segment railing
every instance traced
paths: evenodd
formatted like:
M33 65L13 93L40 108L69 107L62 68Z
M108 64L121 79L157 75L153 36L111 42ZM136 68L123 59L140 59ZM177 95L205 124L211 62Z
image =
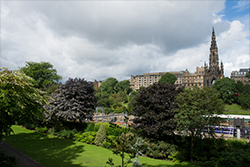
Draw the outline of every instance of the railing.
M117 114L111 113L113 114L105 115L104 112L104 108L102 107L97 107L96 109L96 113L94 117L93 118L97 123L98 121L101 117L101 122L120 122L126 124L127 127L127 123L125 121L125 115L127 118L127 112L125 113ZM98 114L98 110L102 110L102 114L100 117ZM122 116L122 120L120 121L116 118L119 117ZM104 118L108 118L106 119L104 121Z

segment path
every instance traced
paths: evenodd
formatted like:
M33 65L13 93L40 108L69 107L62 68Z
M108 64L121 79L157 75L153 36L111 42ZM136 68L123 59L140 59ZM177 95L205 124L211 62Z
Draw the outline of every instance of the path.
M20 152L6 143L2 141L0 141L1 142L0 145L0 150L2 150L7 153L15 155L19 161L19 164L23 167L44 167L44 166L32 159L26 155Z

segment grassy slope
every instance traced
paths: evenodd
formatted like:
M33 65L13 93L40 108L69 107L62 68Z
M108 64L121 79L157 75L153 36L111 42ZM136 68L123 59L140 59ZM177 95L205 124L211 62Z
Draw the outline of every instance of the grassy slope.
M229 114L244 115L249 115L250 113L250 111L247 110L242 108L242 107L236 104L228 105L226 103L225 108L225 112L224 110L223 114Z
M101 147L96 146L70 140L65 139L55 138L55 140L53 136L42 134L29 130L23 128L18 126L12 126L15 134L8 137L5 142L44 165L46 167L87 167L91 166L95 167L104 166L109 166L105 163L109 157L113 158L116 165L120 164L121 160L118 156L114 155L111 151ZM184 166L186 167L191 165L185 164L181 164L165 161L153 159L145 157L140 157L140 162L149 167L169 167L167 166L176 167ZM55 146L53 146L53 141L55 141Z

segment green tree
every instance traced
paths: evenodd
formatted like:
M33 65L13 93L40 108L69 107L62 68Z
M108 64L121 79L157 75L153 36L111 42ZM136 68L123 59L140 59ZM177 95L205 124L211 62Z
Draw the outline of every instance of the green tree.
M250 78L250 67L247 72L246 77Z
M34 87L32 83L35 81L31 78L17 71L11 71L6 68L0 68L0 126L0 140L5 136L9 135L12 130L11 127L16 121L20 124L32 122L36 119L43 119L45 110L43 106L47 103L48 97L43 95L45 93Z
M219 125L220 119L213 115L216 114L221 114L224 109L224 102L220 98L220 94L217 90L208 87L200 88L196 86L194 87L186 89L177 96L177 100L178 108L176 109L176 113L175 117L177 125L177 130L181 133L185 132L189 133L189 137L191 138L190 149L191 147L191 161L193 164L193 158L195 157L194 152L195 144L198 138L202 138L204 136L214 136L214 131L209 128L208 131L204 131L205 127Z
M158 140L164 140L168 135L172 135L175 128L176 122L175 124L174 117L175 113L174 111L177 105L175 99L177 94L183 89L177 89L175 85L171 84L156 83L146 88L141 88L139 93L136 97L132 113L135 117L133 121L134 125L134 129L140 129L139 134L145 137L152 138Z
M240 81L237 81L236 85L235 96L235 102L236 100L237 104L240 104L240 93L241 95L244 91L244 83Z
M51 113L48 117L49 121L52 115L56 115L59 119L71 121L84 121L85 119L92 120L96 105L96 99L94 95L94 91L93 86L92 84L83 79L77 78L73 79L69 78L66 82L65 84L61 84L55 92L51 96L53 100L49 101L50 105L46 106L46 109Z
M119 81L115 78L110 77L110 78L107 79L103 81L101 85L98 87L97 91L107 92L107 93L111 94L116 93L115 87L118 82Z
M46 85L53 84L57 84L60 79L61 81L62 77L59 75L57 75L57 70L53 68L53 65L48 62L39 62L41 63L33 62L26 62L26 63L25 67L23 67L19 68L21 72L22 72L28 76L32 77L34 79L33 83L35 87L40 89L44 89Z
M177 78L174 74L170 73L164 73L166 74L162 75L159 81L160 82L165 84L170 83L170 84L174 84L177 79Z
M229 104L231 104L238 101L236 101L235 93L237 93L236 86L236 82L234 80L227 77L225 77L221 79L217 79L213 85L212 86L212 87L220 92L222 100L226 103Z
M105 141L106 137L106 132L105 128L103 124L100 125L102 126L100 126L98 131L96 135L96 137L94 141L94 143L98 146L103 146L103 142Z
M124 80L119 82L118 82L115 87L116 92L125 92L127 96L131 91L132 93L132 88L130 88L130 84L129 80Z
M97 98L97 104L100 106L106 107L110 107L113 103L109 101L110 97L114 93L116 93L115 87L118 82L118 80L114 78L111 77L103 81L101 85L98 88L95 93L95 97Z
M239 100L239 104L244 108L249 109L250 107L250 84L245 84L243 87L243 92L242 90L241 94L238 95Z

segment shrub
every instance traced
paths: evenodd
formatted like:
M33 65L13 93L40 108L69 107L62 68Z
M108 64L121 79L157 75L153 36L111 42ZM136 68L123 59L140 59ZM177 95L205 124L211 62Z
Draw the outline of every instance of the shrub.
M78 131L76 129L70 130L69 130L64 129L56 133L55 134L60 137L64 137L69 139L73 139L76 133L77 135Z
M85 132L81 134L75 134L75 140L78 141L85 142L89 144L92 144L94 142L96 134L96 132Z
M104 125L102 124L99 129L96 135L96 137L94 143L99 146L102 146L104 141L105 141L106 137L106 131Z
M94 131L95 124L96 123L92 122L88 124L86 129L83 131L88 132Z
M105 129L105 130L109 127L109 123L105 122L98 122L100 123L96 123L94 127L94 131L93 129L94 132L98 132L99 129L102 124L104 125Z
M48 130L48 134L51 135L55 135L55 130L51 128L51 129Z
M112 143L117 144L116 141L116 139L117 137L113 135L111 135L107 136L107 137L103 143L103 147L108 148L110 148L112 144Z
M250 162L250 143L246 141L242 140L230 140L230 139L226 141L228 147L223 151L221 153L220 150L216 150L218 151L218 155L216 158L215 156L211 159L215 161L216 166L225 167L233 167L237 166L238 167L242 167L249 166Z
M168 158L168 156L174 153L175 151L176 153L176 146L172 144L166 143L168 142L160 141L153 142L151 141L146 141L145 143L147 146L147 150L145 154L150 157L152 157L158 159L163 159Z
M45 127L36 127L35 130L40 133L45 133L49 130L48 129L45 125Z
M26 123L22 125L27 129L31 129L32 130L36 128L36 125L34 124Z
M0 166L3 167L18 167L18 162L17 158L13 155L6 153L2 151L0 151Z

